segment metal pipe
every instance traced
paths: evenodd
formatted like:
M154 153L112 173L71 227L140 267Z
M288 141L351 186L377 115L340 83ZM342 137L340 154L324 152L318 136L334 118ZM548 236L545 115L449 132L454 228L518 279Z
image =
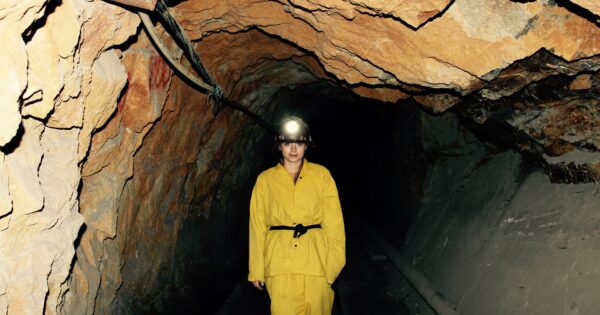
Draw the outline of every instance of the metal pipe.
M127 6L131 6L136 8L150 11L154 11L158 0L104 0L110 2L122 4Z
M361 228L366 232L383 251L390 260L427 303L436 314L441 315L459 315L456 307L442 297L435 289L432 284L405 259L401 253L370 225L360 218L353 217L354 221L358 223Z

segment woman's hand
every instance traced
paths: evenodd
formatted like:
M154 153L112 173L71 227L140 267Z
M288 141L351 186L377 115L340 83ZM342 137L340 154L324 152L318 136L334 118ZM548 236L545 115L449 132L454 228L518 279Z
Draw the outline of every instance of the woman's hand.
M251 281L254 287L255 287L260 290L263 290L264 285L264 281L256 280L255 281Z

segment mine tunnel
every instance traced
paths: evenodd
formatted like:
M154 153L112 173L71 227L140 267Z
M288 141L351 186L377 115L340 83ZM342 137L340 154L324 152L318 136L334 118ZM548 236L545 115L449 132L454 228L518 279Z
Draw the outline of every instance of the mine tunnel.
M299 116L309 125L313 142L305 154L308 161L325 166L335 180L345 223L346 264L332 286L335 296L332 314L596 314L600 308L598 292L600 233L599 195L600 149L600 6L589 0L551 0L311 1L28 0L0 2L1 70L0 96L0 314L269 314L269 296L248 283L249 203L258 174L280 162L275 136L279 123L288 116Z

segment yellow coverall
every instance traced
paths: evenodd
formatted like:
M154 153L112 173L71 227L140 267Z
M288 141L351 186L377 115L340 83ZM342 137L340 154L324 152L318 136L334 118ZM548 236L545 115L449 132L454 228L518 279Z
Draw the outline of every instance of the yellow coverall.
M261 173L258 177L253 190L250 207L249 246L249 281L265 281L271 300L271 311L273 315L302 314L323 315L330 314L333 303L333 292L330 286L335 280L345 264L345 235L343 218L336 185L328 170L324 167L305 160L296 183L283 165L279 164ZM272 226L294 226L298 224L309 225L320 224L322 228L311 229L298 238L293 238L293 230L268 230Z

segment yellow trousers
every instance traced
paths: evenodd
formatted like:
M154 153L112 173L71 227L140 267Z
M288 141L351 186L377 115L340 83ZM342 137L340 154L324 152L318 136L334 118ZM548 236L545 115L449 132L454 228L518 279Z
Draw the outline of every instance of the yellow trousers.
M271 315L331 315L334 298L334 293L331 287L326 281L324 277L288 274L265 278L265 282L271 301Z

